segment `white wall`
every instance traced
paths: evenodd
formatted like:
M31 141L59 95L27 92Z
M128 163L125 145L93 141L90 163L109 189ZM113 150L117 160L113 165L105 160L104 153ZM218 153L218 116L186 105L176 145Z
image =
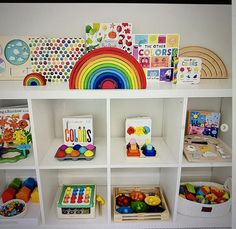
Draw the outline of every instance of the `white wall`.
M57 3L37 3L0 3L0 35L13 35L62 36L84 36L84 31L85 23L94 21L109 22L130 21L133 25L133 33L179 33L181 37L180 43L180 47L188 45L200 45L208 48L216 52L222 59L225 63L228 70L231 76L231 42L232 38L231 27L231 18L232 14L230 5L179 5L157 4L114 4L72 3Z

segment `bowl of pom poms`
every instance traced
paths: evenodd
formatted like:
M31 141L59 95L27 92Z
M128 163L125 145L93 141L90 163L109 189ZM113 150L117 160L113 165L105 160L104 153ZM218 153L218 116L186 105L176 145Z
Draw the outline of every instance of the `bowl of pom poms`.
M0 206L0 217L3 218L19 218L25 216L25 215L27 212L27 207L26 202L20 199L13 199L6 202Z
M179 189L178 208L178 212L183 215L201 217L216 217L223 216L229 213L231 204L231 199L230 190L223 185L217 183L211 182L186 182L181 184Z

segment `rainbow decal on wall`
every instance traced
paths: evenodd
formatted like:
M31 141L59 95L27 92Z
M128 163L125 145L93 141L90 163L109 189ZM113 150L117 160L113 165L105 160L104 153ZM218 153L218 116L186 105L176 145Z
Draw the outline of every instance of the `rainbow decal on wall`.
M26 86L42 86L46 85L46 80L42 74L40 73L31 73L27 75L26 76L23 81L23 85Z
M118 48L110 47L103 47L91 51L79 59L74 66L70 75L69 86L70 89L146 89L146 77L142 67L135 58L123 50Z

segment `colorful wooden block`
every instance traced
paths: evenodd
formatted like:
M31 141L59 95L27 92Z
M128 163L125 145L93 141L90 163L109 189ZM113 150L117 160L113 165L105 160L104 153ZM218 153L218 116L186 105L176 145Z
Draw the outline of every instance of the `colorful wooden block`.
M37 184L34 178L29 177L29 178L26 179L22 184L22 186L24 186L30 189L31 191L32 192L36 186Z
M39 203L39 196L38 191L38 187L36 187L31 194L31 201L34 203Z
M28 202L30 198L31 192L31 191L28 187L24 186L23 186L16 195L17 200L18 199L25 200L23 201Z
M19 178L14 178L11 183L10 183L8 187L11 187L17 190L18 191L20 189L22 182Z
M8 187L2 194L2 202L4 203L12 199L15 199L17 190L11 187Z

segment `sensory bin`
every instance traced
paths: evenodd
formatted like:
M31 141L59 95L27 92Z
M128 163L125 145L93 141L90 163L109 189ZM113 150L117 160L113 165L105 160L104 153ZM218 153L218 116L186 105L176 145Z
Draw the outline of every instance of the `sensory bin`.
M23 200L17 199L13 199L11 200L10 200L0 206L0 217L3 218L17 218L22 217L26 214L27 210L27 206L25 202Z
M167 220L169 217L169 212L164 196L160 187L141 187L143 188L135 187L136 188L128 187L113 188L114 206L114 221L121 222L121 221L138 220L149 220L153 219L160 220Z
M63 185L61 193L59 200L57 204L57 214L59 218L94 218L95 216L95 206L96 186L91 184L82 184L78 185Z
M77 161L78 160L91 160L95 157L96 147L95 145L89 144L86 146L82 146L78 144L72 147L73 146L68 146L64 144L58 148L58 149L54 157L60 161L69 160Z
M226 215L229 211L231 203L231 196L229 191L222 185L217 183L209 182L189 182L185 183L181 183L179 191L178 212L184 215L192 216L211 217L216 217Z

